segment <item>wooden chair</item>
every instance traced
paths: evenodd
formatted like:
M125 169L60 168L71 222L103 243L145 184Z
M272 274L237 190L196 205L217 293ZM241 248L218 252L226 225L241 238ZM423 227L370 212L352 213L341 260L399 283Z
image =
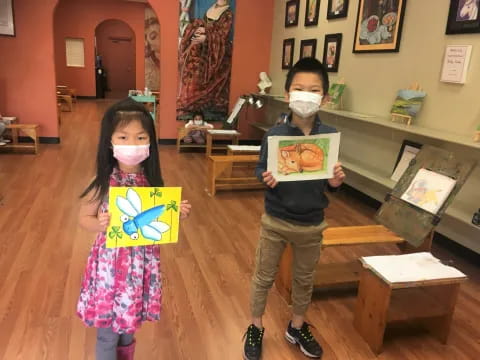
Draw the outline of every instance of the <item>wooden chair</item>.
M263 189L264 185L253 175L253 168L258 161L258 155L228 155L224 156L209 156L208 187L207 191L211 196L215 196L217 190L255 189ZM234 168L238 170L240 168L248 169L247 171L235 176L231 176Z
M176 143L177 151L180 152L182 148L206 148L206 144L186 143L182 140L188 133L189 132L196 129L193 127L187 128L183 127L179 127L177 130L177 136Z
M425 242L418 250L410 246L400 237L381 225L367 225L365 226L332 227L326 229L323 234L323 240L322 247L374 244L397 244L406 253L416 251L429 251L431 244L431 236L424 240ZM361 263L357 260L351 262L341 263L317 264L314 281L314 290L325 288L340 287L357 287L360 279ZM279 270L275 283L278 290L287 303L291 304L292 279L292 262L293 256L291 247L288 245L285 250L280 263Z

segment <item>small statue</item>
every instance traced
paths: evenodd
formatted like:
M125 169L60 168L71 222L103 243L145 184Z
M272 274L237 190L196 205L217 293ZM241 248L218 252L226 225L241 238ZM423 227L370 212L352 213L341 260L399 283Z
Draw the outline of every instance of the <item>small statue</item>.
M266 72L261 72L259 75L260 81L257 85L260 90L260 94L264 95L267 93L264 91L272 86L272 82L268 76Z

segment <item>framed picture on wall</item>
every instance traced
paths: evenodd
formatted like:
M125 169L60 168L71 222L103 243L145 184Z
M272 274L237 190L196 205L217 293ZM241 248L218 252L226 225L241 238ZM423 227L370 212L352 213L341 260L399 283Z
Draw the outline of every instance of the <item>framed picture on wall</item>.
M325 35L324 47L323 58L323 63L326 68L328 72L338 72L339 63L341 50L342 36L341 32L336 34L329 34Z
M480 15L479 10L480 4L480 0L451 0L446 30L446 34L480 33Z
M0 35L9 36L15 36L14 17L13 4L13 0L0 0Z
M288 38L290 39L285 39L283 43L282 64L282 69L290 69L293 65L293 59L295 40L294 38Z
M316 55L317 39L309 39L307 40L303 40L301 41L300 50L300 59L308 57L316 58Z
M356 27L353 48L353 53L378 52L398 52L400 47L400 43L402 28L407 0L359 0Z
M300 1L301 0L291 0L286 2L285 15L285 27L297 26L298 24L300 2Z
M305 13L305 26L311 26L318 25L319 14L320 0L307 0L306 8Z
M329 0L328 2L327 19L331 19L342 18L347 17L348 10L349 0Z

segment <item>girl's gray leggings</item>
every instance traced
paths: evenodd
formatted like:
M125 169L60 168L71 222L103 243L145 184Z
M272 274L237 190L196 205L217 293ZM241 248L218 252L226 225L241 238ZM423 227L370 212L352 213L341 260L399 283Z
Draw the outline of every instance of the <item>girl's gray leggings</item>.
M118 334L113 332L112 328L98 328L97 331L96 354L96 360L117 360L117 346L125 346L129 345L133 342L134 334Z

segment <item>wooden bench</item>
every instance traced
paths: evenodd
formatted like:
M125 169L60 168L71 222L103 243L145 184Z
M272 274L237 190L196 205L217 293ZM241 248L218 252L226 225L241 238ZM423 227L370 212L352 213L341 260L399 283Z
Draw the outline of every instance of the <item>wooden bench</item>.
M0 151L6 150L10 150L14 152L31 152L36 154L38 153L39 141L37 130L39 127L39 125L31 124L9 124L5 127L11 131L12 142L0 147ZM33 140L33 143L18 143L19 132L24 134Z
M208 186L207 190L211 196L215 196L217 190L253 189L263 189L264 185L254 175L254 168L259 159L259 155L225 155L223 156L210 156L209 161L208 178L207 180ZM236 176L232 176L233 171L242 168L247 170Z
M335 227L328 228L324 231L322 247L374 244L386 244L391 243L399 246L403 246L402 252L427 251L431 248L431 237L427 238L422 246L417 249L411 247L400 237L386 228L382 225L367 225L365 226L357 226ZM314 291L323 288L354 287L358 286L362 266L359 261L355 261L344 263L338 263L318 264L316 269L314 281ZM275 283L278 290L287 303L291 304L292 276L292 262L293 256L291 247L288 245L285 250L281 260L278 274Z
M200 129L197 127L193 127L187 128L183 127L179 127L177 130L177 138L176 143L177 151L180 152L182 148L201 148L206 149L206 144L186 143L182 139L191 131L196 129ZM201 129L206 131L205 127L201 128Z

